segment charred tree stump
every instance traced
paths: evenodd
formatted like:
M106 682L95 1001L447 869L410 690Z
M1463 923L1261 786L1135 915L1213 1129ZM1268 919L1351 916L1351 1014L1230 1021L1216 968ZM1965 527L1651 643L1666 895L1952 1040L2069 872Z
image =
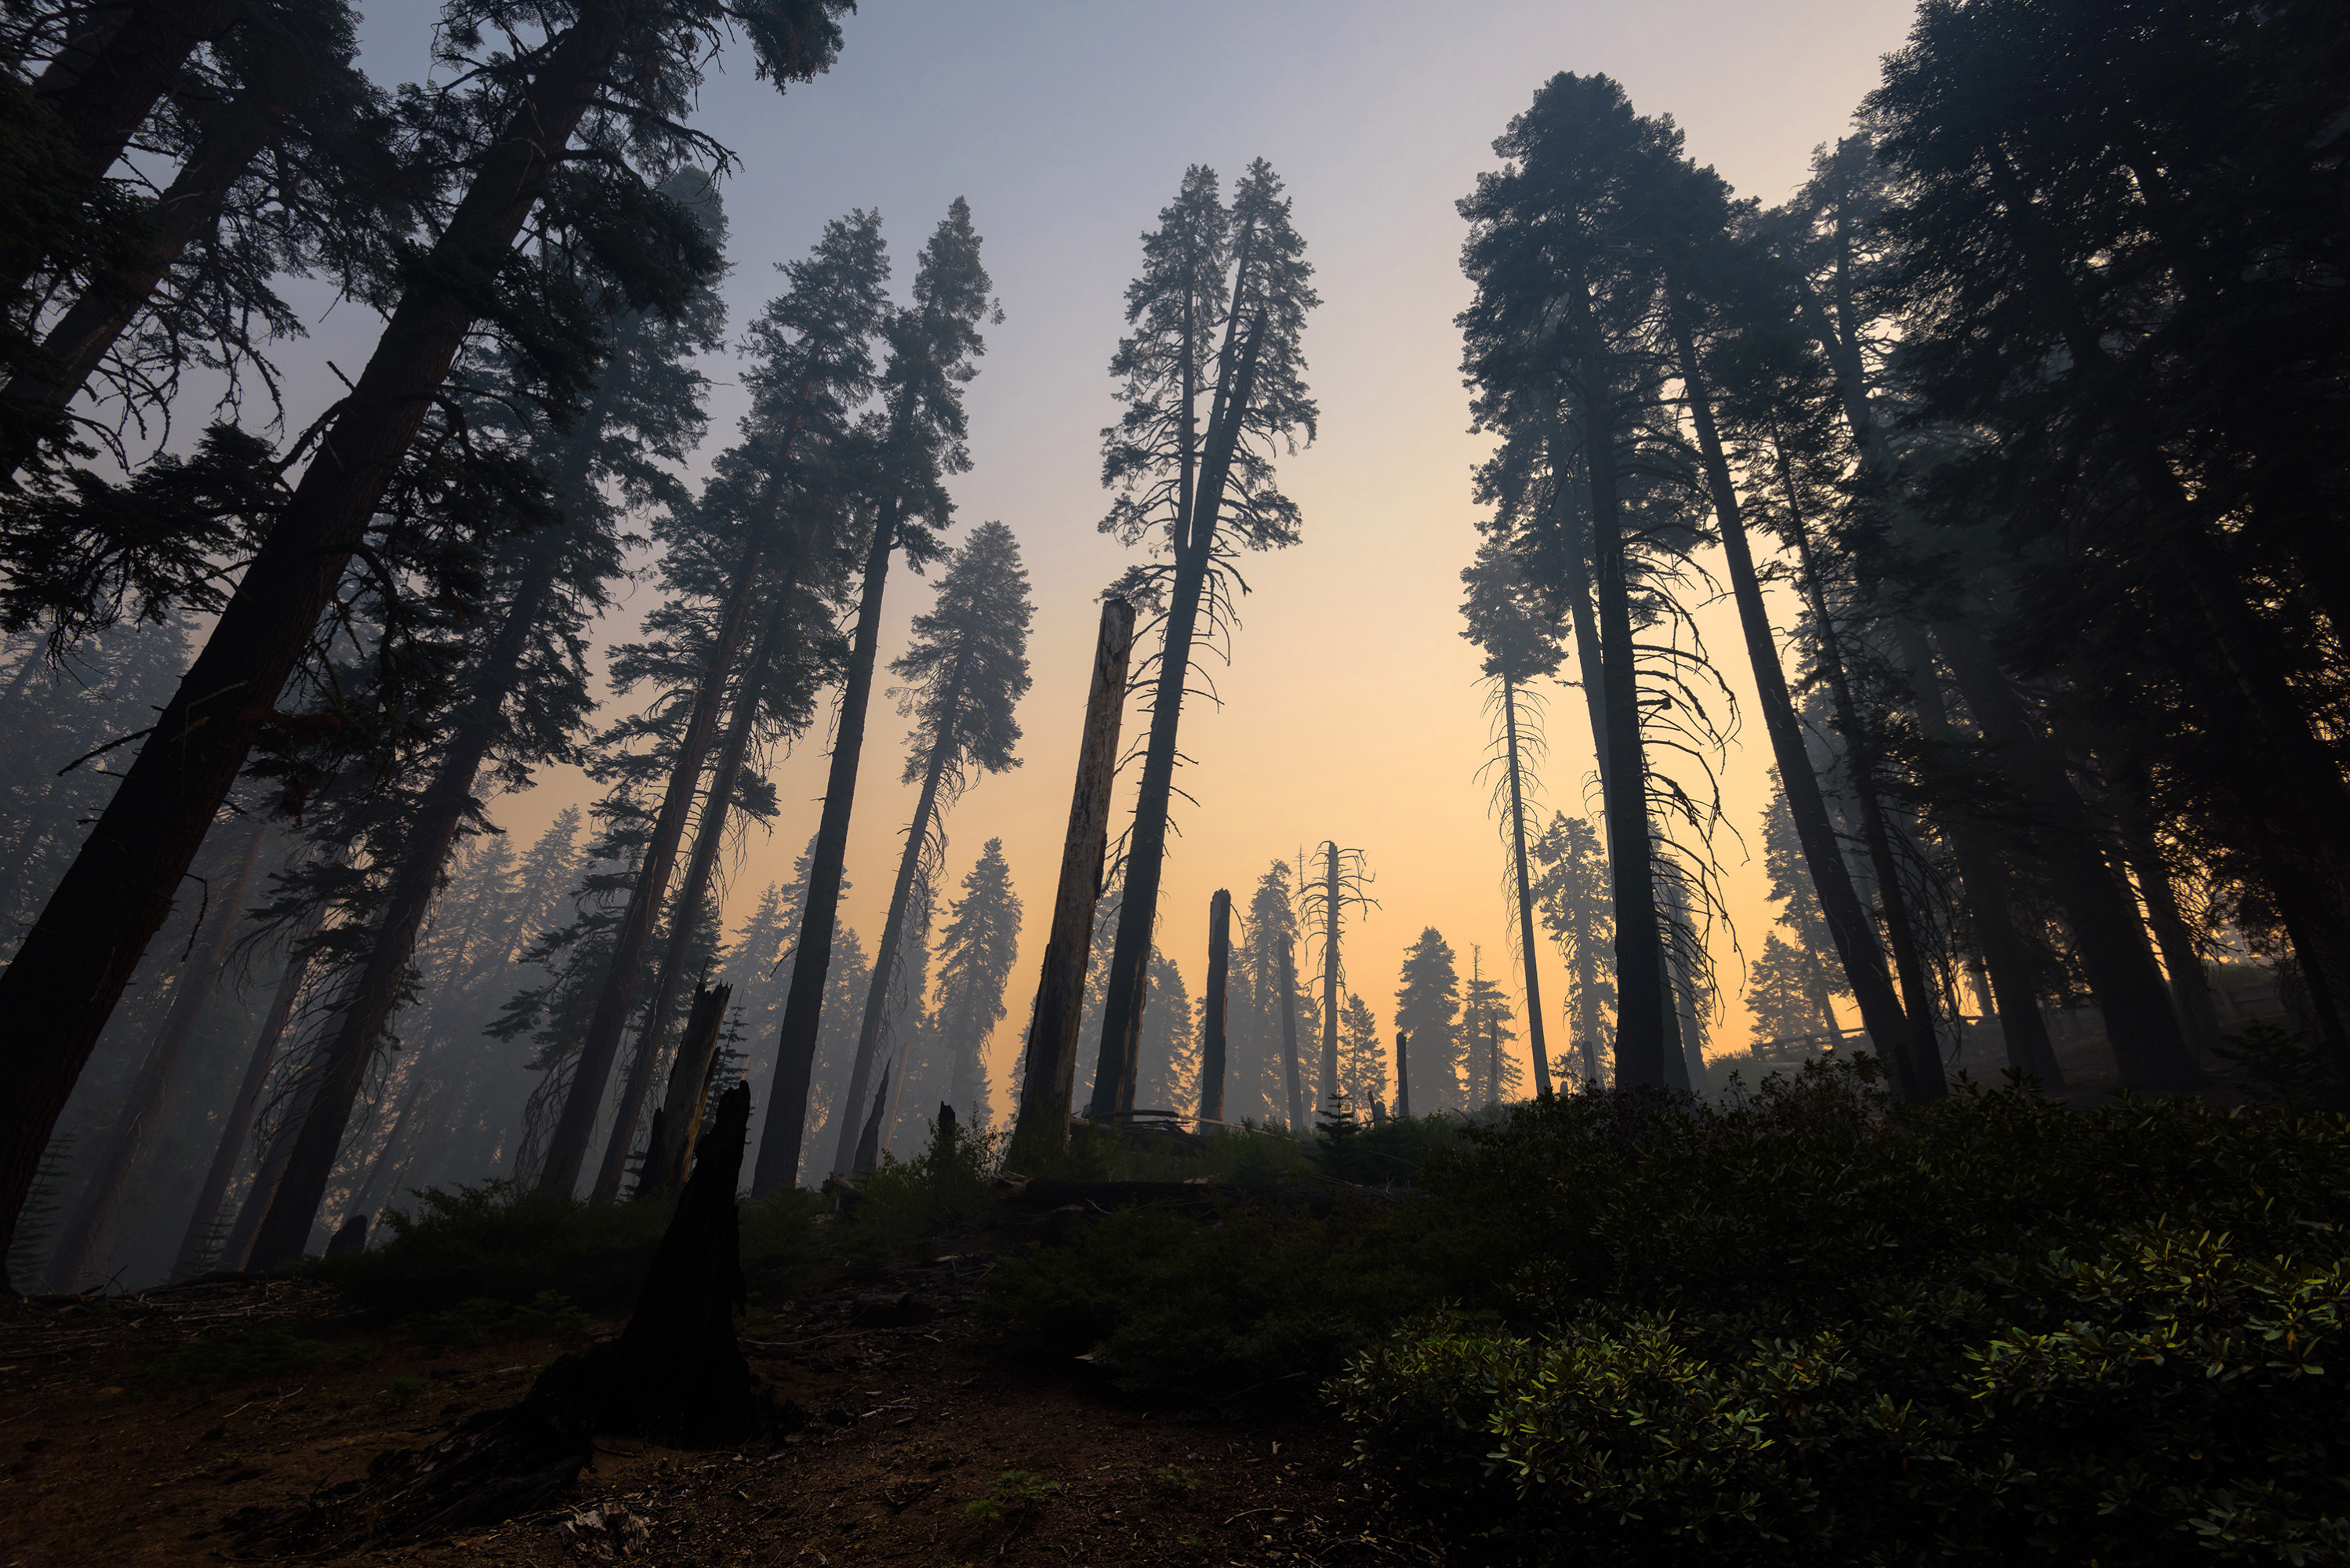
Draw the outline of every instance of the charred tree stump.
M656 1255L629 1324L614 1347L599 1398L602 1429L685 1447L736 1441L755 1428L757 1410L747 1364L737 1343L733 1314L747 1303L740 1264L737 1193L750 1114L749 1085L740 1083L721 1097L715 1120Z
M892 1064L885 1064L870 1114L861 1132L856 1147L851 1174L857 1177L867 1175L879 1167L880 1154L879 1144L883 1119L889 1097Z
M696 1141L705 1115L722 1024L731 997L732 986L698 987L684 1034L670 1075L662 1104L655 1109L636 1189L639 1198L655 1195L684 1184L692 1163Z
M402 1544L509 1520L544 1507L570 1485L587 1464L598 1432L631 1436L673 1447L703 1448L739 1442L759 1428L762 1409L734 1331L733 1313L745 1303L736 1203L750 1113L749 1086L740 1084L724 1095L626 1328L619 1338L562 1357L547 1367L518 1406L478 1414L423 1452L393 1452L379 1457L365 1480L333 1488L285 1515L248 1510L231 1524L282 1548L325 1553L371 1542Z

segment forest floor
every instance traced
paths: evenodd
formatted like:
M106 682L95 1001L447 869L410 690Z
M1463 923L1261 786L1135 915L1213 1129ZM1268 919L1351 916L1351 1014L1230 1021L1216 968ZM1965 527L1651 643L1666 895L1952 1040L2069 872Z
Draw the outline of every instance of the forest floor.
M808 1296L745 1326L755 1376L810 1417L800 1431L717 1452L682 1452L605 1438L563 1507L434 1542L301 1561L515 1568L594 1561L840 1568L852 1564L1357 1564L1441 1562L1342 1465L1342 1440L1328 1424L1139 1410L1070 1375L1003 1366L967 1312L987 1258L952 1258ZM0 1317L0 1564L204 1563L276 1560L240 1523L299 1503L322 1489L362 1476L378 1454L425 1448L471 1412L515 1402L544 1364L582 1341L578 1334L442 1349L406 1343L351 1312L330 1289L309 1282L250 1280L162 1290L97 1303L8 1301ZM235 1377L209 1392L184 1380L191 1371Z

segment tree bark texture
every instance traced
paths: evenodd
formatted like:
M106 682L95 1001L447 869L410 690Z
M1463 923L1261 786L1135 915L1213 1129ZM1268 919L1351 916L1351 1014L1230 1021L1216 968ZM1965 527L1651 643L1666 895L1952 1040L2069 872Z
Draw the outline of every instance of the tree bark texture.
M883 597L899 513L894 501L879 509L867 559L823 807L809 870L801 928L778 1038L776 1074L754 1170L754 1195L765 1198L796 1184L812 1075L837 915L839 890L876 664Z
M1227 1036L1226 1032L1232 898L1229 890L1220 889L1211 898L1208 964L1204 1009L1201 1023L1201 1056L1199 1110L1200 1131L1204 1135L1210 1126L1223 1123L1227 1062Z
M577 1186L615 1058L643 975L646 956L715 729L732 663L741 643L751 599L765 554L754 543L739 569L698 686L662 800L615 940L614 950L593 1011L540 1179L541 1192L569 1196Z
M1119 732L1134 638L1135 610L1126 600L1113 597L1103 602L1055 900L1026 1044L1025 1075L1006 1167L1013 1169L1035 1168L1066 1147L1081 1028L1087 964L1104 865Z
M55 1245L47 1272L53 1290L71 1292L89 1271L91 1256L123 1191L151 1154L171 1081L225 969L241 908L267 835L265 819L253 817L244 824L246 842L232 879L209 894L213 904L200 947L181 966L170 1009L151 1041L80 1199Z
M670 929L614 1124L592 1191L599 1201L618 1194L645 1096L664 1054L671 1019L686 980L685 975L724 840L724 830L764 695L764 681L797 580L795 563L776 586L775 602L759 629L706 792L685 878L673 903Z
M0 982L0 1014L12 1022L0 1061L0 1228L9 1235L58 1113L146 943L169 913L179 883L290 675L308 648L318 618L475 318L476 296L469 291L421 281L403 297L359 380L194 662ZM479 278L501 267L623 39L624 16L615 0L589 0L557 44L418 273L419 277Z
M1531 886L1515 702L1516 682L1503 680L1504 717L1509 774L1512 841L1531 1050L1537 1096L1548 1098L1554 1092L1546 1045L1545 1023L1538 971L1538 954Z

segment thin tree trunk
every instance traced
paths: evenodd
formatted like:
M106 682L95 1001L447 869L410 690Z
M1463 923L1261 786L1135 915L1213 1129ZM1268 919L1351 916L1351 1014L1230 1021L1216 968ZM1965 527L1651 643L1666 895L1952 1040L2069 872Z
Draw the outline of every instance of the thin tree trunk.
M2199 1063L2221 1043L2216 1009L2203 969L2201 955L2179 906L2170 873L2151 834L2139 827L2126 836L2129 860L2146 905L2189 1049Z
M731 668L741 643L749 606L764 558L764 546L754 543L737 573L696 691L662 802L645 850L587 1031L540 1180L539 1191L569 1197L576 1189L627 1020L634 1008L650 944L716 726Z
M1229 890L1220 889L1211 897L1209 927L1209 953L1204 1009L1201 1021L1201 1059L1199 1107L1200 1131L1204 1135L1210 1126L1224 1122L1227 1044L1226 1023L1232 899Z
M252 1267L264 1271L300 1256L329 1182L358 1094L402 996L414 948L437 893L447 859L473 804L474 779L500 732L503 705L519 679L524 654L555 584L551 550L528 570L484 662L466 715L452 734L438 772L422 797L364 966L351 990L343 997L316 1064L318 1074L252 1251Z
M1009 1169L1034 1169L1066 1147L1081 1029L1087 967L1102 879L1120 723L1134 638L1135 610L1128 601L1111 597L1103 603L1054 911L1026 1041L1024 1078L1007 1162Z
M1942 821L1958 862L1963 891L1989 975L2009 1064L2056 1089L2065 1085L2040 1007L2033 963L2010 913L2007 894L2009 880L1983 826L1955 809ZM1934 667L1932 649L1920 627L1907 616L1896 616L1895 624L1910 679L1914 701L1928 740L1937 746L1955 748L1962 742L1950 719Z
M1398 1093L1396 1114L1399 1119L1409 1119L1412 1115L1409 1099L1408 1068L1408 1033L1399 1031L1396 1037L1396 1054Z
M125 1188L151 1155L171 1081L229 961L229 950L245 893L267 836L265 818L248 818L246 842L233 879L211 895L214 904L201 947L182 966L171 1007L152 1040L81 1199L55 1246L47 1272L54 1290L71 1291L88 1270L90 1256Z
M791 980L778 1034L776 1075L754 1170L753 1195L761 1198L789 1189L797 1182L808 1097L837 921L839 889L877 658L883 596L899 520L898 504L893 501L880 508L868 550L823 808L812 856Z
M1521 760L1514 697L1515 681L1503 680L1504 712L1511 803L1511 825L1531 1051L1537 1095L1546 1098L1554 1093L1546 1047L1545 1026L1538 972L1537 950L1527 846L1527 834L1521 780Z
M177 887L262 728L276 721L276 700L310 645L317 622L476 317L476 296L421 281L403 297L357 384L179 688L0 981L0 1014L12 1021L0 1061L0 1242L6 1241L61 1108L147 942L169 914ZM617 0L586 0L415 275L421 279L488 275L506 256L622 41L627 18Z
M760 628L707 790L684 882L673 902L669 937L660 961L655 991L647 1011L614 1124L591 1194L599 1201L617 1197L646 1093L664 1053L669 1028L699 929L699 916L712 888L734 794L764 698L764 681L797 580L796 562L777 583L773 607Z
M1264 320L1257 318L1242 347L1228 398L1220 384L1201 466L1197 496L1182 538L1176 540L1177 572L1165 626L1149 732L1139 784L1104 1010L1100 1052L1089 1114L1102 1117L1133 1107L1143 1014L1149 993L1149 969L1178 756L1178 728L1199 617L1207 588L1223 492L1254 385Z
M321 900L289 946L289 956L257 1036L236 1096L224 1116L215 1152L199 1193L169 1278L175 1282L193 1276L205 1259L229 1185L244 1158L248 1134L271 1069L276 1060L276 1048L298 998L311 963L311 953L301 950L323 922L327 906Z
M1590 493L1598 628L1609 756L1604 789L1611 826L1609 859L1614 898L1618 1019L1616 1044L1618 1085L1629 1087L1667 1084L1664 975L1647 804L1625 552L1618 514L1612 390L1601 385L1585 389L1584 446ZM1568 283L1569 304L1579 336L1590 337L1588 296L1579 277ZM1596 353L1581 368L1586 377L1606 373Z
M316 1082L315 1075L303 1075L287 1086L293 1100L260 1155L258 1166L218 1261L220 1269L234 1272L248 1268L258 1230L272 1208Z
M1880 1042L1897 1091L1904 1099L1921 1104L1944 1097L1947 1088L1932 1024L1933 1004L1887 826L1876 787L1871 753L1851 689L1822 577L1809 542L1808 524L1796 507L1794 483L1783 452L1779 462L1789 501L1802 579L1814 618L1820 659L1846 743L1846 764L1884 917L1886 934L1907 1006L1908 1026L1889 1048Z
M868 1085L889 1012L890 981L896 968L911 897L944 775L963 742L957 726L962 699L963 662L959 659L948 680L949 722L941 728L924 768L923 782L897 872L864 1007L851 1073L848 1098L851 1105L861 1101ZM847 1125L835 1152L833 1172L847 1171L855 1153ZM901 1088L907 1074L898 1076ZM894 1106L890 1120L894 1131Z
M1690 407L1765 726L1810 878L1865 1027L1887 1053L1902 1049L1910 1031L1876 938L1843 857L1785 679L1711 404L1686 317L1675 296L1672 317L1681 376Z
M1301 1131L1308 1125L1303 1100L1296 1012L1296 980L1292 942L1284 937L1280 945L1280 981L1282 989L1282 1039L1290 1123L1293 1131Z
M1324 985L1323 1050L1320 1103L1326 1110L1337 1091L1338 974L1340 957L1340 909L1339 851L1334 840L1328 841L1326 877L1326 955Z
M422 1077L421 1062L410 1070L416 1077L387 1134L386 1140L363 1179L355 1186L348 1213L371 1220L385 1195L380 1190L387 1177L394 1173L394 1163L403 1149L409 1127L420 1104L426 1099L427 1085Z
M265 820L249 818L250 836L234 880L224 889L207 889L206 900L214 904L201 947L182 960L170 1008L156 1032L81 1198L53 1250L47 1272L54 1289L68 1291L88 1268L88 1258L123 1190L152 1153L158 1118L172 1075L226 969L230 941L267 832Z
M188 244L217 221L229 191L252 165L284 117L317 80L315 71L260 86L263 101L237 105L225 124L212 128L144 218L146 243L134 261L93 281L43 338L41 348L54 368L46 374L28 371L10 380L6 395L36 404L61 408L70 402L151 295Z
M2158 1092L2192 1089L2201 1082L2137 909L2099 850L2101 837L2057 756L1969 621L1954 616L1935 621L1932 632L1984 737L2041 830L2035 834L2078 946L2082 965L2102 1014L2123 1085Z

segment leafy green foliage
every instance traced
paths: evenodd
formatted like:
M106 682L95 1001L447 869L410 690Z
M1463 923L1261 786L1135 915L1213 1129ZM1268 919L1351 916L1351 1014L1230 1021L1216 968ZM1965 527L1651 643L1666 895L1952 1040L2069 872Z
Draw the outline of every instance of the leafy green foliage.
M1315 1152L1321 1174L1359 1185L1412 1184L1423 1162L1436 1151L1458 1147L1465 1139L1468 1125L1457 1115L1433 1113L1422 1116L1388 1118L1374 1123L1357 1121L1355 1131L1341 1139L1326 1139Z
M1491 1322L1436 1313L1358 1357L1332 1388L1364 1459L1514 1535L1554 1532L1636 1554L1721 1549L1744 1563L2058 1560L2153 1563L2203 1553L2291 1562L2333 1557L2350 1545L2342 1454L2350 1417L2326 1369L2350 1282L2340 1216L2350 1188L2350 1123L2227 1113L2186 1100L2074 1112L2019 1091L1977 1092L1889 1119L1856 1068L1816 1066L1737 1106L1691 1109L1656 1096L1578 1096L1524 1108L1427 1171L1442 1206L1488 1217L1490 1242L1521 1262Z
M879 1168L858 1181L860 1199L850 1212L851 1227L860 1240L879 1238L894 1252L917 1249L941 1231L979 1220L993 1211L996 1202L992 1180L1005 1134L970 1131L953 1120L935 1124L923 1153L905 1161L883 1152Z
M2303 1033L2264 1020L2253 1020L2216 1051L2218 1054L2241 1065L2251 1083L2293 1107L2350 1108L2350 1085L2345 1084L2331 1055Z
M564 1312L550 1298L592 1312L624 1311L634 1298L672 1212L675 1198L625 1204L593 1203L516 1189L512 1183L422 1189L413 1213L393 1210L385 1216L394 1239L382 1249L308 1262L305 1270L335 1284L361 1306L398 1317L486 1325L498 1305L515 1309L513 1324L535 1312L550 1324ZM789 1193L741 1208L741 1257L747 1283L770 1294L783 1293L803 1280L818 1258L809 1200Z
M978 1310L1002 1327L1005 1347L1017 1357L1056 1362L1082 1351L1127 1395L1193 1403L1296 1397L1333 1373L1381 1326L1435 1303L1452 1282L1447 1266L1466 1248L1467 1235L1434 1227L1419 1206L1383 1205L1361 1210L1342 1204L1326 1221L1295 1209L1229 1208L1209 1222L1163 1210L1123 1210L1084 1230L1070 1245L1048 1248L998 1269Z

